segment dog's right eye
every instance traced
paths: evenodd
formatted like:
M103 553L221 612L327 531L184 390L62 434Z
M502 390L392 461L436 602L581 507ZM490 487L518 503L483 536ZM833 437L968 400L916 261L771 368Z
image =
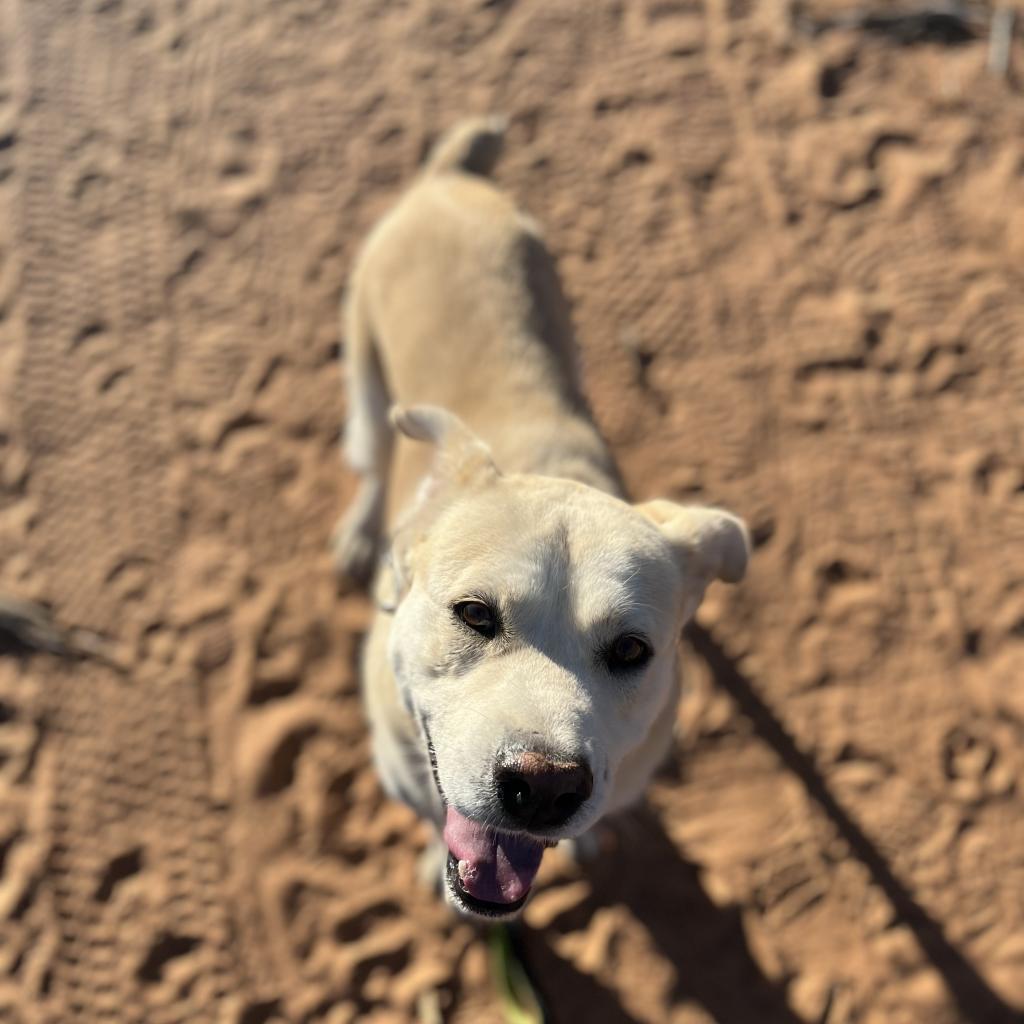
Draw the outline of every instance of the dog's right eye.
M477 600L470 600L457 603L453 609L455 614L463 623L476 632L488 638L493 638L497 631L497 617L493 610L485 603Z
M645 638L631 634L624 634L616 639L605 652L605 662L610 670L614 672L622 672L641 668L649 661L653 654L653 650Z

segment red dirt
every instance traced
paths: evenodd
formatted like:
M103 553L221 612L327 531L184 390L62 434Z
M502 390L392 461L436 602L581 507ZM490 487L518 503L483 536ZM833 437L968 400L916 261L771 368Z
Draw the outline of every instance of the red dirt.
M111 636L127 670L37 656L0 659L0 1019L20 1022L409 1021L427 991L458 1024L499 1019L481 941L414 881L423 828L382 796L370 764L352 666L368 607L334 591L326 538L353 485L339 463L338 299L358 241L398 193L436 133L467 112L507 111L512 127L498 178L545 224L575 306L588 390L634 494L720 502L749 517L758 545L748 582L712 594L700 618L679 752L654 787L649 808L616 825L606 856L587 872L549 854L544 887L529 908L526 951L557 1021L996 1023L1024 1015L1024 107L1018 86L986 73L985 6L976 40L899 43L884 33L811 24L854 5L810 2L799 19L773 0L647 0L629 3L264 0L8 0L0 15L0 331L0 589L53 603L60 620Z

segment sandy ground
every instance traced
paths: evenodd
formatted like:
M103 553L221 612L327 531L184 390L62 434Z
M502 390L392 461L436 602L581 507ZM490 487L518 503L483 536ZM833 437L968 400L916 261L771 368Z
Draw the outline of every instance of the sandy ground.
M259 0L0 0L0 442L0 590L50 603L61 621L104 634L121 668L17 653L0 659L0 1020L15 1022L399 1022L415 1019L420 994L437 990L446 1020L467 1024L499 1019L481 940L415 884L415 856L425 836L408 812L384 800L371 769L352 665L369 613L362 597L335 595L326 539L354 484L336 455L342 416L336 307L357 241L394 198L439 130L466 112L505 110L513 121L499 177L546 226L575 306L589 394L635 495L722 502L750 518L758 546L748 583L710 596L689 654L683 740L643 810L616 824L606 856L585 872L553 854L528 917L527 954L557 1022L996 1024L1024 1016L1024 103L1019 85L986 74L984 39L910 40L829 21L853 4L806 3L799 19L782 0L634 0L628 3Z

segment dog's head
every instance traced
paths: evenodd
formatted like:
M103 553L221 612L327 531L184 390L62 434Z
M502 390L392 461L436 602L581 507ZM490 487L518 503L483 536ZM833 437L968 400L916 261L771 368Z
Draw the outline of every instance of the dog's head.
M677 684L676 652L681 626L695 611L710 580L738 581L745 572L749 544L742 522L725 512L658 501L635 506L580 483L537 476L502 476L485 445L451 414L429 406L394 412L394 424L406 435L438 446L436 465L393 538L391 557L395 612L388 653L402 698L420 725L447 816L444 835L449 851L446 887L450 901L465 912L493 916L514 915L526 900L545 846L588 829L607 811L637 796L664 745L647 757L654 736L670 730Z

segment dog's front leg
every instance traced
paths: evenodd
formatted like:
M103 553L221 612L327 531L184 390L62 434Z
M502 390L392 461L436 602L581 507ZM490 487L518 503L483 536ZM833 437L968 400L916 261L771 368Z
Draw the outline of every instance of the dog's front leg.
M447 847L439 836L433 836L419 857L417 865L417 873L420 884L425 888L440 896L444 894L444 878L447 867L448 853Z

